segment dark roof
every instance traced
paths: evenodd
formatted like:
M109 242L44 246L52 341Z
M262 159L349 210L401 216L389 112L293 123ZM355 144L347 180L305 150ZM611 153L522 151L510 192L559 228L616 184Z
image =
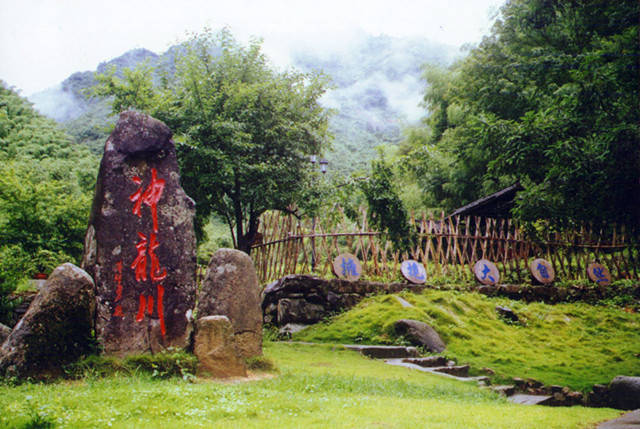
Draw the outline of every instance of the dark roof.
M523 189L519 182L504 189L470 203L455 210L450 216L481 216L497 218L503 218L510 217L510 211L514 204L514 199L517 192Z

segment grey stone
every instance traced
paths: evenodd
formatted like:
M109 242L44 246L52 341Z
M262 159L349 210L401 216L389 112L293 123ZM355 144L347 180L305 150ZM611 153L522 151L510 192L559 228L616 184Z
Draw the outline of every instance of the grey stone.
M87 273L73 264L67 263L56 268L50 276L31 304L27 312L11 332L0 349L0 374L22 378L27 377L41 379L60 375L63 366L72 362L84 355L92 352L92 332L94 328L95 306L94 283Z
M303 299L285 298L279 300L277 306L277 319L279 327L290 323L303 324L311 324L316 323L323 319L327 314L323 306L310 303Z
M436 368L434 368L434 371L440 372L456 376L457 377L468 377L470 366L468 365L461 365L459 366L447 366Z
M523 405L551 405L548 403L554 399L550 395L538 395L518 394L514 394L508 397L511 402Z
M447 366L448 362L449 362L447 358L443 356L427 356L429 357L411 358L404 359L404 362L418 365L422 367L430 368L435 367Z
M418 357L419 355L418 350L414 347L392 346L361 345L360 345L346 345L345 349L357 351L368 357L376 359L386 359L401 358Z
M513 385L498 385L490 387L492 390L504 396L510 396L516 393L516 387Z
M620 417L616 419L605 422L599 425L596 429L640 429L640 409L627 413Z
M624 376L616 376L609 385L609 394L610 406L614 408L626 410L640 409L640 377Z
M96 328L98 338L106 354L121 355L160 351L168 347L187 348L190 342L192 326L189 316L194 311L196 290L196 242L194 230L195 203L189 198L181 187L175 148L169 128L161 122L141 113L128 111L121 114L114 130L106 142L97 181L95 194L85 241L82 267L92 276L96 285L97 311Z
M199 318L214 315L223 315L228 317L232 325L236 343L241 356L245 358L262 355L262 329L263 317L260 302L260 290L254 265L249 255L241 251L233 249L219 249L212 257L207 270L198 299L197 313Z
M246 365L240 354L234 339L233 328L229 319L225 316L209 316L198 319L196 326L196 331L194 341L194 353L198 359L198 375L209 375L216 378L243 377L247 375L247 370Z
M402 335L414 345L423 347L429 351L437 353L443 352L446 346L440 337L434 329L425 323L419 321L407 319L402 319L394 322L394 329L397 335Z

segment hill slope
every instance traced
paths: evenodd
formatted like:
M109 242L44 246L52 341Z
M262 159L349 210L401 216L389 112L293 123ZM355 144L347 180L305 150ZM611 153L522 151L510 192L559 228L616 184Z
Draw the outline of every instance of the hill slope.
M490 298L478 294L426 289L422 294L402 294L403 298L415 307L406 309L392 296L387 295L374 297L361 302L358 306L322 324L315 325L297 334L294 338L301 341L342 343L389 344L399 341L392 331L393 322L400 319L415 319L429 324L440 334L447 346L444 353L460 363L469 363L474 368L490 367L500 377L534 378L548 385L566 385L579 390L585 390L598 383L606 384L618 375L640 376L640 313L629 314L620 309L576 303L551 305ZM519 315L521 323L509 323L500 317L495 310L496 305L508 306Z
M294 51L291 56L292 67L305 72L322 71L331 78L335 87L324 98L325 105L336 110L336 114L331 121L330 128L335 138L332 151L326 154L333 172L345 173L368 168L369 160L376 156L375 147L381 144L395 144L401 139L401 128L405 123L418 120L425 112L420 106L424 82L421 78L421 68L424 63L449 64L456 53L454 48L429 42L424 39L407 39L385 36L363 37L339 51L329 52ZM108 125L114 121L109 115L109 107L105 100L87 99L84 94L86 89L94 85L93 71L76 72L56 87L35 94L29 98L39 111L65 125L66 129L77 141L86 143L96 152L100 151L108 133ZM123 68L132 68L144 61L158 69L172 73L175 69L175 58L180 46L174 46L161 55L142 49L132 50L119 57L100 64L96 71L102 73L113 65L119 73Z

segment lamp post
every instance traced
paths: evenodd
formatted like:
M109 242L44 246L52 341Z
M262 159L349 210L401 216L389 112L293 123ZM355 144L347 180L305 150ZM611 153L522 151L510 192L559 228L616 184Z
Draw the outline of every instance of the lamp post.
M316 221L315 211L312 217L311 244L311 269L312 273L315 270L316 262L315 235ZM321 173L325 174L327 170L328 162L326 159L321 159L319 162ZM317 161L317 155L310 155L310 161L312 165L312 168L314 168Z

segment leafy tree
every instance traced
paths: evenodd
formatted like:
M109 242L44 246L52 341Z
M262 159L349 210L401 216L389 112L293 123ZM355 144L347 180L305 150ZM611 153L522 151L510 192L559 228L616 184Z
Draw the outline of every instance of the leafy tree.
M197 224L201 227L213 212L225 219L231 230L236 248L248 252L257 231L259 215L270 209L286 210L294 203L301 200L305 186L309 179L308 155L321 152L328 138L327 128L328 112L317 103L327 88L327 81L320 75L298 73L294 71L278 72L271 67L261 50L261 42L253 40L247 47L240 46L226 29L216 34L206 32L193 36L178 54L176 74L165 79L149 93L147 84L139 84L136 73L125 75L124 80L111 85L116 76L102 76L98 93L114 95L114 108L136 107L164 121L176 134L183 187L197 203ZM148 83L152 74L143 71ZM136 88L146 88L135 96Z
M359 182L369 207L368 214L369 224L377 230L386 233L396 248L405 251L409 249L413 240L408 221L408 215L394 183L394 175L392 167L386 163L383 157L372 162L370 175L368 180Z
M426 191L436 194L442 189L451 200L447 205L461 204L517 180L525 187L516 204L515 214L526 220L545 218L559 225L578 220L622 222L636 226L640 220L640 188L638 180L640 168L640 98L638 26L640 7L637 1L608 2L600 0L569 1L511 0L505 4L491 34L461 62L450 69L449 74L427 72L426 79L432 86L424 97L432 116L428 119L432 137L424 145L413 147L418 156L417 171L435 180L424 185ZM428 162L441 155L444 162L429 166Z
M37 272L49 272L60 263L72 261L78 263L82 253L83 240L88 218L89 208L97 170L97 159L83 146L74 145L69 137L52 121L43 117L32 108L31 104L0 82L0 313L3 320L8 321L10 306L7 297L24 278Z

